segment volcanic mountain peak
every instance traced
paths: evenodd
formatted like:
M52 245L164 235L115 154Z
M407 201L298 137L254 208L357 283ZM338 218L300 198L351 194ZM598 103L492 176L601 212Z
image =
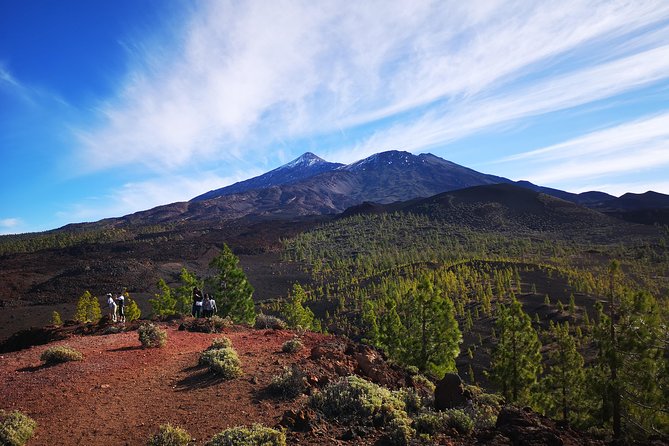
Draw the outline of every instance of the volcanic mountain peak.
M392 165L390 164L408 165L415 164L421 161L419 156L417 156L405 151L392 150L390 151L381 152L370 156L366 158L343 167L341 169L352 171L365 170L372 166L377 166L385 164Z
M325 172L334 170L344 165L337 163L331 163L324 160L310 152L307 152L296 159L264 174L241 182L205 193L192 199L193 202L199 201L256 190L294 183Z
M301 167L307 167L312 166L318 164L331 164L311 152L307 152L302 155L296 159L280 167L275 170L283 169Z

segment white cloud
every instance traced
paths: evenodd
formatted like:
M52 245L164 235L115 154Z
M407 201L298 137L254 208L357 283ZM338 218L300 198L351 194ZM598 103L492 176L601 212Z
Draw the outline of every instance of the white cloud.
M595 178L610 177L630 172L637 173L665 168L669 171L669 112L598 131L551 146L514 155L500 160L499 162L521 166L522 177L540 184L557 184L569 182L585 181L590 182ZM620 192L620 187L616 187L616 192ZM661 189L667 191L666 186Z
M73 205L57 214L58 219L65 224L70 222L87 221L96 221L103 218L116 217L170 203L187 201L202 193L228 185L246 178L247 174L256 175L261 172L252 171L252 172L237 173L227 177L220 177L210 172L189 176L166 176L144 181L127 183L101 197L92 198L85 202Z
M119 94L99 106L101 119L97 126L77 130L89 169L102 169L121 164L143 163L157 170L172 170L194 162L262 157L278 142L349 129L410 111L414 120L395 125L377 122L377 131L357 145L331 153L338 160L348 160L390 148L425 149L507 121L596 101L669 77L665 24L659 25L669 17L669 3L657 0L631 2L574 0L559 2L495 1L470 2L428 1L311 2L298 0L270 2L205 1L178 33L176 49L151 45L137 53L138 62L121 86ZM534 78L532 87L519 88L516 83L525 78ZM597 56L582 56L583 48L591 49Z
M0 235L11 234L22 232L21 229L23 222L20 218L13 217L9 218L0 219Z

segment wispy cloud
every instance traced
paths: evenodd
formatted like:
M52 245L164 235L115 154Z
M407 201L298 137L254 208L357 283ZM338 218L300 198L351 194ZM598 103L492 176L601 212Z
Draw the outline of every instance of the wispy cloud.
M607 175L631 172L640 172L665 168L669 169L669 112L598 131L551 146L503 158L498 162L519 164L526 173L524 177L540 184L554 184L570 180L589 181Z
M138 46L137 65L120 86L119 94L99 105L99 124L77 130L89 169L102 169L121 164L143 163L157 170L180 168L195 159L202 162L264 156L279 142L373 125L358 143L329 153L340 162L390 148L424 150L499 124L607 98L669 77L669 47L665 46L669 3L657 0L631 2L572 0L564 2L524 1L449 2L428 0L412 2L371 1L358 3L285 1L244 3L228 1L202 3L183 28L175 31L181 44L171 49L154 45ZM521 80L531 81L531 86L518 86Z
M15 233L19 231L21 226L23 223L21 219L13 217L9 218L0 219L0 235Z
M190 199L207 191L219 188L228 185L246 178L247 173L257 175L260 171L251 171L222 177L210 172L201 173L191 176L176 176L158 177L148 180L137 182L128 182L102 196L90 198L84 202L78 203L58 212L57 217L60 221L71 222L98 220L107 217L114 217L152 208L158 205L190 200Z

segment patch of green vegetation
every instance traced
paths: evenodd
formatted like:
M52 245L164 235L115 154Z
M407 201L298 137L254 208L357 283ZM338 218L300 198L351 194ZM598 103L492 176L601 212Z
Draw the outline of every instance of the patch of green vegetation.
M158 432L148 441L147 446L187 446L192 440L190 434L185 430L177 426L173 426L169 423L160 426Z
M227 429L214 436L205 446L286 446L286 438L283 432L257 424L255 424L250 427L235 427Z
M285 353L294 353L299 351L304 348L304 346L302 342L297 338L293 338L293 339L286 341L282 346L282 351Z
M279 375L274 376L267 390L272 394L283 398L290 399L295 398L303 393L307 389L306 376L302 370L301 371L294 363L292 367L285 367Z
M40 359L46 364L55 364L73 361L79 361L83 360L83 354L70 346L64 345L60 346L54 346L50 347L41 354Z
M200 365L208 366L210 370L226 380L237 378L243 374L241 367L241 362L235 350L231 346L229 347L217 348L209 349L201 353L199 360Z
M141 325L138 329L138 333L139 339L143 347L148 348L162 347L166 345L167 339L167 332L159 327L155 324L151 323L146 323Z
M32 437L37 424L34 420L21 412L17 411L7 412L0 409L0 445L7 446L24 446Z

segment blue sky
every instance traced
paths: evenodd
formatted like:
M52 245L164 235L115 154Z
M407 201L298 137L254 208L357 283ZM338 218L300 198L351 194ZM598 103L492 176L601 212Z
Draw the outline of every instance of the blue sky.
M72 222L93 221L178 201L263 173L310 151L330 161L349 163L377 152L394 149L432 153L483 172L571 191L600 190L615 194L653 190L669 194L669 4L666 0L458 1L236 1L116 0L112 2L81 0L0 0L0 234L51 229Z

